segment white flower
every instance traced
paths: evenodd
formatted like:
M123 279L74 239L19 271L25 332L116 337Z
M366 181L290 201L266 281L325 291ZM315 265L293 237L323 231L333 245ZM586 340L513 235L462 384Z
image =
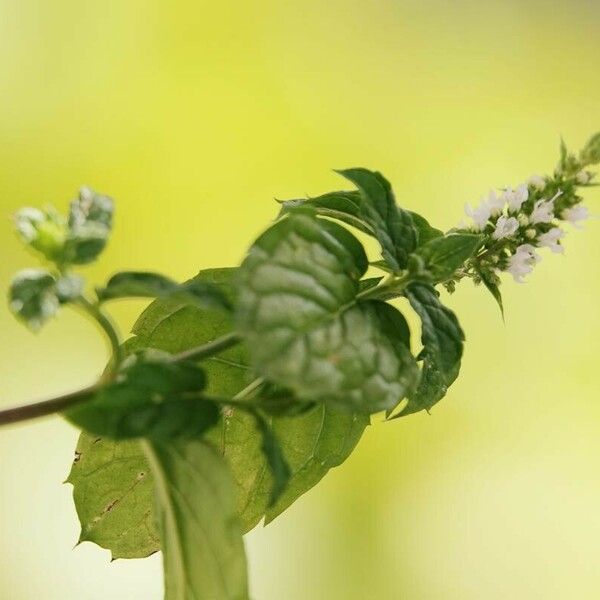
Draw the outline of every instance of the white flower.
M535 203L534 208L531 214L530 218L531 224L542 223L550 223L554 218L554 202L562 193L560 190L554 197L549 200L540 200Z
M529 196L529 192L528 188L526 184L521 184L514 190L508 188L503 194L503 198L508 204L509 210L516 212L520 210L523 203L527 200Z
M474 210L468 202L465 206L465 213L472 218L478 230L482 230L485 226L490 217L491 213L490 208L487 202L483 202L476 208Z
M488 194L487 199L482 202L485 202L490 210L491 215L495 216L501 213L504 207L505 203L504 194L498 196L492 189Z
M523 244L518 247L516 253L510 258L508 267L505 271L509 272L517 283L523 283L523 277L532 272L534 265L542 259L537 255L533 246L529 244Z
M519 227L519 223L516 218L512 217L500 216L497 221L496 228L492 235L495 240L499 240L513 235L517 231Z
M584 185L590 182L591 178L591 173L588 172L584 170L581 170L576 176L576 180L578 184Z
M546 180L541 176L537 175L532 175L528 180L528 184L537 189L541 191L545 188L546 184Z
M567 221L572 224L577 228L581 228L580 222L585 220L589 218L589 212L587 208L581 205L577 205L566 209L561 212L561 218Z
M557 242L564 236L564 231L557 227L555 227L549 231L538 236L538 242L539 246L546 247L550 248L551 251L555 253L564 253L564 247Z

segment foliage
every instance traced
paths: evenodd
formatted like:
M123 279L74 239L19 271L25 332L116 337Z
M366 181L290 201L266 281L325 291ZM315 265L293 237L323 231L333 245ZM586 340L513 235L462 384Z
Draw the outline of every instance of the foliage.
M443 233L420 215L397 204L390 184L380 173L357 167L338 172L358 189L283 202L278 219L253 242L239 268L210 269L181 284L154 272L120 272L90 294L74 268L96 260L108 242L113 220L113 200L83 187L66 217L51 209L22 209L14 219L22 241L45 261L44 267L18 272L9 291L10 310L31 329L38 330L64 306L74 305L96 321L111 344L111 358L105 371L91 389L0 413L0 424L59 411L82 431L69 477L81 526L80 541L91 541L111 551L113 558L141 558L161 549L164 561L166 600L216 599L243 600L249 598L243 535L262 520L268 524L351 454L374 414L384 412L390 420L433 408L445 395L459 373L466 338L455 314L445 305L440 286L451 293L464 277L485 285L502 309L499 274L509 272L518 282L534 268L539 247L561 252L562 222L577 224L587 216L577 189L592 185L591 165L600 162L600 135L593 136L578 156L563 147L553 176L533 178L516 188L490 193L477 208L466 208L474 222ZM138 297L154 299L135 324L132 337L122 342L106 312L107 302ZM408 321L392 300L403 297L420 322L421 348L414 353ZM361 242L347 227L374 238L380 246L380 257L368 258ZM370 267L384 272L382 277L370 276Z

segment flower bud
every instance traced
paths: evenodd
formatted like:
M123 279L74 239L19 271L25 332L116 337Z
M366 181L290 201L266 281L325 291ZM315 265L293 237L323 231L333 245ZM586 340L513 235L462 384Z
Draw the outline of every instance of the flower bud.
M517 218L520 225L520 226L525 227L529 224L529 219L525 214L521 213L520 213Z
M591 174L585 170L581 170L576 176L576 182L582 185L585 185L590 182L591 178Z
M32 248L39 252L50 261L60 262L62 257L67 234L66 225L59 215L50 210L43 211L33 208L22 208L15 216L15 226L23 241Z
M536 237L537 233L535 229L530 229L532 228L525 230L525 236L529 239L533 239Z

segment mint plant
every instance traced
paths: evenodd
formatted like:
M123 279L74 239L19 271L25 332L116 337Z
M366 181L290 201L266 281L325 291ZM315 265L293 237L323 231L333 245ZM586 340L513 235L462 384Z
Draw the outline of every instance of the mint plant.
M562 253L563 223L578 224L589 216L578 190L595 185L590 167L600 162L600 135L596 134L577 155L561 146L560 160L552 176L535 176L517 187L490 192L477 207L465 206L470 220L445 233L431 226L425 218L397 205L390 184L380 173L358 168L338 172L357 189L283 202L277 220L252 244L240 267L204 270L182 285L158 273L118 272L103 286L90 291L75 269L98 259L107 243L112 228L114 201L84 187L65 217L53 210L23 209L14 218L21 240L43 260L43 266L16 274L9 291L10 308L18 319L35 332L64 307L78 308L96 322L112 348L108 364L94 385L67 395L0 412L0 425L58 413L82 430L69 477L81 528L80 541L91 541L111 551L113 558L142 558L162 550L167 600L243 600L249 597L243 534L261 522L269 523L351 454L374 415L383 411L388 421L435 407L459 374L465 338L456 315L443 304L439 287L451 293L465 277L489 290L502 310L501 275L508 272L518 283L531 273L544 248ZM155 299L136 321L131 337L122 341L106 309L111 301L140 297ZM404 296L421 322L421 350L413 355L410 329L401 311L389 302ZM368 257L352 229L374 237L381 247L380 257Z

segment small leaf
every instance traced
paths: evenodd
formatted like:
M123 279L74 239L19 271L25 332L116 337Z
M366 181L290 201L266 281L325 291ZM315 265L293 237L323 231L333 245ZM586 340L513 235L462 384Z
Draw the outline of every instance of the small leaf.
M375 301L356 302L360 278L366 270L366 258L359 242L344 229L330 222L302 215L290 215L287 219L278 222L263 234L252 247L240 270L238 307L238 325L250 350L253 364L259 374L274 383L290 389L299 400L325 402L341 410L354 410L372 413L394 406L415 384L418 374L415 362L406 345L386 332L382 319L392 308Z
M375 236L381 244L383 257L393 269L397 271L406 267L408 256L417 247L417 231L414 227L410 213L397 206L390 184L380 173L361 168L341 170L339 173L351 181L358 187L363 201L361 205L361 212L363 220L367 222L373 230Z
M111 231L114 208L114 203L111 198L96 193L92 190L84 187L80 190L78 199L71 203L68 225L68 235L65 243L64 256L65 262L73 264L86 264L94 261L106 246Z
M463 349L464 335L454 313L440 303L438 294L433 287L420 283L414 283L407 287L406 295L422 322L422 336L423 350L420 356L423 362L421 380L415 393L409 396L409 403L397 416L404 416L423 410L428 410L445 396L448 388L458 376Z
M154 520L153 501L153 478L139 443L135 441L113 441L82 432L75 453L75 458L67 482L73 484L73 497L81 527L80 542L89 541L110 550L113 558L144 558L159 550L159 539Z
M216 405L200 397L198 393L205 387L205 373L193 363L173 362L169 355L149 351L129 358L115 382L102 387L87 400L65 412L65 416L77 426L95 435L118 439L145 437L156 439L170 439L176 437L199 437L218 422L219 410Z
M442 235L441 231L431 227L425 219L415 213L401 209L396 204L390 184L380 173L358 168L338 172L358 186L359 191L339 191L304 200L293 200L282 203L281 214L310 209L319 215L338 220L376 238L380 243L388 270L395 271L405 267L409 253L415 249L418 243L423 243L437 236Z
M248 600L248 590L245 555L241 527L235 512L235 488L225 461L212 447L201 441L176 441L171 443L145 442L144 449L154 477L157 521L159 526L165 576L165 600L217 599L222 600Z
M23 322L31 329L35 331L39 330L45 322L55 315L59 307L59 300L56 294L56 280L48 271L39 269L27 269L18 273L12 281L9 292L9 299L10 307L15 316Z
M586 165L591 165L595 164L600 163L600 132L590 137L586 144L580 153L581 159ZM561 146L561 160L563 152Z
M431 226L427 220L419 214L412 211L408 211L411 216L413 224L418 234L418 246L421 246L436 238L443 236L445 234L440 230Z
M335 219L353 227L369 235L375 235L373 228L364 220L363 205L363 200L359 191L336 191L312 198L286 201L282 203L281 214L285 214L289 212L294 212L300 209L304 210L311 209L318 215Z
M485 273L479 272L479 274L484 285L492 295L496 301L499 307L501 312L502 318L504 321L504 310L502 296L499 287L495 281L494 281L487 275Z
M201 307L230 309L230 304L219 288L209 282L194 280L181 284L176 283L170 279L159 274L147 272L121 272L111 277L105 288L98 290L98 298L102 301L124 298L149 297L156 298L164 298L171 297Z
M452 277L458 268L464 265L466 261L474 255L483 243L483 236L472 234L451 234L443 237L436 237L418 248L416 253L424 259L425 267L431 274L435 283L442 282Z

